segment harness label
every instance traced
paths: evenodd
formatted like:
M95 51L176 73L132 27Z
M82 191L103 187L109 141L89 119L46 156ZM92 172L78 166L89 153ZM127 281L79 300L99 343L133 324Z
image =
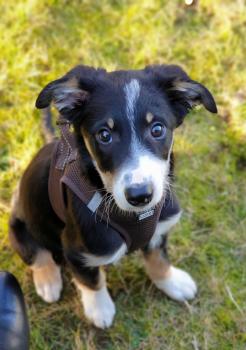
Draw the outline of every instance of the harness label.
M143 213L142 213L138 216L138 220L140 221L153 215L154 213L154 209L152 209L147 211Z
M96 210L100 205L102 201L102 197L100 193L99 192L95 192L95 193L90 201L87 205L88 208L94 213Z

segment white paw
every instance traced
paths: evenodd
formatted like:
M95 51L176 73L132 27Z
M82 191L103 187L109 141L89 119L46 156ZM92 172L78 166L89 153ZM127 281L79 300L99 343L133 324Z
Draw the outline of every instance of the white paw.
M57 267L51 270L47 270L43 268L41 269L37 269L33 270L33 279L37 294L45 301L49 303L55 302L59 300L61 294L62 288L62 280L61 276L60 267L56 266Z
M161 290L166 293L169 297L175 300L180 301L190 300L194 298L197 292L197 288L196 284L189 274L186 272L180 269L179 269L172 266L170 268L169 274L165 279L157 281L154 281L155 285Z
M82 301L86 317L97 327L102 329L110 327L112 324L115 313L115 306L110 296L106 287L102 287L100 290L96 291L91 290L85 287L80 288L82 295Z

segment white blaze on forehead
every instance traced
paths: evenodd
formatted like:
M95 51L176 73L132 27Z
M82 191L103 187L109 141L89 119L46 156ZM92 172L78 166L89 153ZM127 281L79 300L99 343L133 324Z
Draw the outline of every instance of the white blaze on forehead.
M140 93L140 85L138 81L139 80L133 79L131 81L124 86L124 90L126 99L126 114L127 118L129 121L131 129L131 150L133 153L140 148L139 142L137 137L135 128L136 106Z
M139 83L136 79L132 79L130 82L125 85L124 89L126 100L126 110L127 118L131 121L133 121L134 117L136 104L140 94L140 87Z

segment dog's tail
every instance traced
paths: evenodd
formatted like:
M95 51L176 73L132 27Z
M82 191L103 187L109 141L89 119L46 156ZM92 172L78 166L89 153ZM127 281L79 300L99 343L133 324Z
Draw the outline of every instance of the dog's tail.
M52 123L52 118L51 107L49 106L41 110L42 116L42 125L43 133L46 143L52 142L54 140L55 136L55 129Z

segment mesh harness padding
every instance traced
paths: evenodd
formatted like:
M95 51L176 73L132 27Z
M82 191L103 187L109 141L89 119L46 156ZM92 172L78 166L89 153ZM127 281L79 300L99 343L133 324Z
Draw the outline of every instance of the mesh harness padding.
M66 224L66 207L64 195L64 186L66 186L91 210L92 214L96 216L114 229L122 236L126 243L129 252L144 247L149 242L155 231L164 203L164 196L155 208L140 214L133 213L129 214L124 213L112 202L110 208L109 217L105 205L105 201L102 201L102 197L95 187L93 187L85 176L81 173L81 160L78 154L74 134L69 131L70 123L61 119L58 123L61 127L61 137L55 144L50 168L49 181L49 196L52 207L55 212L62 221Z

